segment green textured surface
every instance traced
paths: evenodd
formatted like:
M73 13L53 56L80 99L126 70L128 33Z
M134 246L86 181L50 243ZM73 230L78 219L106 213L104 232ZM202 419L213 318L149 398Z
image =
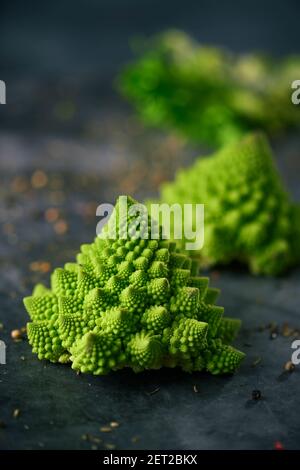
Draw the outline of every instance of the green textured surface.
M248 135L235 144L228 145L206 158L200 158L188 169L179 169L173 181L163 184L161 190L161 202L171 204L180 204L184 208L185 203L204 204L204 246L198 251L190 252L193 256L198 255L203 266L226 264L236 261L246 264L253 274L278 275L283 273L292 266L300 263L300 205L294 203L278 173L274 156L265 136L258 133Z

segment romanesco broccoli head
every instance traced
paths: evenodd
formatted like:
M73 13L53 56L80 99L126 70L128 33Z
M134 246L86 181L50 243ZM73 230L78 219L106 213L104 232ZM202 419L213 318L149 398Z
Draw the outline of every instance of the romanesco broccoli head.
M97 237L93 243L83 245L75 263L68 263L62 268L55 269L51 277L51 285L49 289L40 284L35 287L32 295L23 300L31 320L27 329L29 342L40 360L45 359L54 362L70 362L73 369L80 372L102 375L124 367L130 367L136 372L164 367L180 367L188 372L206 370L213 374L233 373L239 366L245 354L230 346L240 327L239 319L223 318L223 308L214 305L218 291L209 287L209 278L199 276L197 263L191 261L188 255L177 252L175 243L162 239L160 229L158 239L124 238L124 231L128 221L121 221L120 228L115 238L111 238L113 222L118 218L119 204L118 202L109 222L104 228L101 237ZM128 206L132 205L134 201L128 198Z
M292 265L300 262L300 206L294 205L284 188L274 164L269 146L262 134L252 134L237 143L229 145L209 158L199 158L192 167L178 171L174 182L163 185L161 192L161 201L169 204L178 203L183 204L187 202L192 203L204 204L204 245L199 254L202 265L225 264L235 260L248 264L251 271L256 274L278 275Z
M247 54L237 55L220 48L201 45L182 32L178 31L168 31L147 42L139 58L124 69L119 78L119 87L124 96L132 102L145 123L156 127L174 130L190 140L207 143L213 146L219 146L238 139L246 132L260 128L273 135L286 129L300 125L300 114L296 106L291 106L291 84L300 73L300 58L295 56L277 61L259 54Z

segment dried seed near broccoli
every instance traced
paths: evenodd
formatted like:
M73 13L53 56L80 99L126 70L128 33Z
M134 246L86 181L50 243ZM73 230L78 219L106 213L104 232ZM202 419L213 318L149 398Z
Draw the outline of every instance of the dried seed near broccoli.
M20 409L14 409L13 414L13 418L18 418L20 415Z
M21 330L22 329L16 329L11 331L11 338L14 340L19 340L23 338L23 334Z
M284 364L284 369L289 372L293 372L295 369L295 363L294 365L292 361L287 361L285 365Z
M17 329L12 330L11 333L11 338L15 341L17 341L23 339L27 331L27 327L25 326L22 327Z
M288 337L292 335L293 331L293 329L289 327L290 326L286 323L284 323L282 327L282 334L284 337Z
M261 357L257 357L252 363L251 366L254 367L255 367L261 363L262 359Z
M261 391L259 390L253 390L252 393L252 399L255 400L260 400L262 397Z
M300 331L299 330L298 328L291 327L286 323L284 323L281 329L281 334L285 337L291 337L291 336L295 337L299 336Z
M113 422L110 422L110 427L113 428L118 428L119 427L119 423L115 421L111 421Z
M109 450L112 450L116 448L116 445L115 444L107 443L103 445L105 446L104 447Z
M102 426L100 429L101 432L106 432L104 433L110 432L112 431L111 427L107 426Z
M102 441L102 439L101 439L96 436L88 434L87 437L88 435L88 439L91 443L92 442L96 444L100 444Z

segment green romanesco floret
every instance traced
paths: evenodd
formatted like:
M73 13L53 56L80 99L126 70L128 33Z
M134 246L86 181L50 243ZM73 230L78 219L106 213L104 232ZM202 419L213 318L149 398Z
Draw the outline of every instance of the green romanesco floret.
M291 105L291 84L300 74L300 56L293 56L279 60L257 54L235 54L223 49L199 44L181 31L168 31L145 43L137 60L125 67L118 80L119 89L126 98L133 103L139 115L146 124L175 131L189 140L207 143L215 147L237 140L246 132L257 129L261 129L272 135L300 125L300 114L296 106Z
M161 191L161 202L171 204L200 203L204 204L204 246L198 253L203 266L229 263L235 260L248 264L253 274L278 275L292 265L300 262L300 206L292 203L284 188L274 164L269 146L262 134L251 134L238 142L227 146L210 157L198 159L191 168L180 170L177 174L174 182L164 184ZM183 248L186 241L183 239Z
M197 264L186 255L176 251L176 243L162 239L161 235L155 240L150 238L150 222L148 239L124 239L124 222L119 216L119 206L124 197L120 197L108 223L103 229L101 237L97 237L93 243L83 245L75 263L67 263L64 268L58 268L52 273L50 290L40 284L35 287L32 295L23 300L32 321L28 325L28 338L34 353L38 354L39 359L47 359L53 362L69 362L74 370L99 375L125 367L130 367L136 372L164 367L180 367L188 372L206 370L214 374L234 372L239 366L245 354L229 346L239 330L240 321L223 319L223 308L214 305L219 291L208 286L209 278L199 276ZM122 223L115 237L111 238L113 223L121 219ZM126 198L128 210L136 201ZM129 227L132 220L129 215L127 222Z

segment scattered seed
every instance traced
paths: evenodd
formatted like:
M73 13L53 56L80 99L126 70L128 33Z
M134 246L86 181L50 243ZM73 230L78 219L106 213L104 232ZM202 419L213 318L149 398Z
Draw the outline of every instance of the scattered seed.
M255 367L261 363L262 359L261 357L258 357L252 362L251 367Z
M20 329L16 329L11 331L11 338L14 340L21 340L23 336L23 335Z
M295 370L295 366L292 361L287 361L285 365L284 364L284 369L289 372L293 372Z
M158 386L157 388L150 392L148 392L149 395L153 395L159 392L160 390L160 389Z
M113 422L110 422L110 427L113 428L118 428L119 427L119 423L115 421L111 421Z
M275 331L273 332L271 332L270 335L270 339L272 340L276 339L278 335L277 334Z
M260 400L262 396L261 391L259 390L253 390L252 393L252 399L255 400Z
M105 448L111 450L115 449L116 448L115 444L107 443L108 444L104 444Z
M293 329L289 327L288 323L284 323L282 327L282 334L284 337L288 337L292 335L293 331Z
M42 188L46 186L48 182L48 178L44 171L38 170L36 170L32 175L31 179L31 183L33 187L33 188L38 189Z
M110 432L112 431L111 427L107 426L102 426L100 429L101 432Z
M58 235L62 235L66 233L68 229L68 225L66 221L61 219L62 220L58 220L54 225L54 229L55 231Z
M4 326L3 323L0 323L0 331L3 330Z
M194 392L197 393L199 392L197 385L195 384L193 387Z
M133 436L131 439L132 443L135 443L139 441L140 439L140 437L138 436Z
M25 361L25 356L20 356L20 359L23 361Z
M45 212L45 218L47 222L52 223L56 221L59 217L59 210L55 208L48 208Z
M87 441L94 443L99 444L102 442L102 438L101 440L99 437L91 435L92 434L83 434L81 437L82 440Z
M13 418L18 418L20 415L20 409L14 409L13 414Z
M98 449L97 445L94 445L94 443L91 447L92 450L98 450Z
M46 273L50 271L51 267L51 265L49 262L43 261L35 261L31 263L30 263L29 267L31 271L36 272Z
M29 430L30 429L28 425L26 424L25 423L24 428L25 430Z

